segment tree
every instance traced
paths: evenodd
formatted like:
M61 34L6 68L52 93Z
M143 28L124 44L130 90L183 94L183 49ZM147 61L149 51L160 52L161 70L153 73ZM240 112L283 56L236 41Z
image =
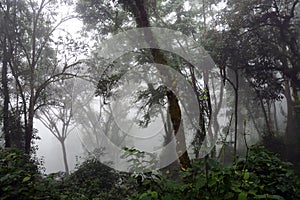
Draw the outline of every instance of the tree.
M147 11L148 7L152 6L152 3L147 4L143 1L120 1L115 3L123 6L124 10L130 12L134 18L137 27L150 27L149 17ZM179 129L182 122L181 114L181 110L178 101L178 99L174 93L169 89L165 94L167 98L168 104L168 108L173 127L173 131L175 136L177 135L179 131L184 131ZM155 63L163 64L167 65L168 63L163 54L160 50L156 49L150 49L150 55L152 56ZM190 160L187 152L185 152L179 156L179 161L182 167L185 168L190 167ZM178 139L177 152L181 151L180 146L185 146L185 137ZM162 74L166 72L158 68ZM150 41L153 37L150 32ZM179 141L184 144L179 145Z
M61 144L62 150L63 160L65 168L65 171L68 176L69 172L69 167L67 159L67 152L65 142L68 136L74 128L73 112L72 101L76 96L72 88L74 87L74 80L70 79L71 80L62 80L54 83L49 87L47 89L47 93L49 101L50 101L49 105L45 105L39 109L37 113L37 117L43 124Z
M228 18L229 31L236 41L248 47L248 50L243 50L245 57L242 66L249 81L263 99L279 99L280 95L284 94L284 86L292 89L292 95L285 94L287 99L293 96L297 99L297 93L299 90L299 82L297 76L299 71L298 67L299 59L298 41L299 29L295 27L298 22L295 14L295 10L299 0L282 2L274 1L263 1L259 3L253 1L249 1L241 6L239 2L231 1L229 3L230 10ZM294 116L294 109L289 109L290 117ZM242 18L246 20L243 23L241 20ZM288 134L294 131L287 131ZM293 103L288 100L288 104ZM286 128L290 129L289 124ZM293 120L288 118L288 121ZM235 12L238 14L233 14Z
M1 79L3 95L4 96L3 105L3 111L2 109L3 117L3 131L5 139L5 147L11 147L11 140L9 132L9 106L9 100L8 79L7 74L8 76L8 65L9 55L7 47L7 38L8 36L6 28L3 29L1 45L2 49L2 79ZM1 20L2 23L5 19L7 14L6 12Z
M9 105L10 101L9 88L8 83L9 85L8 75L9 61L11 60L13 48L10 42L11 37L10 33L12 28L12 26L5 26L5 22L10 14L13 14L13 7L14 7L13 3L7 2L6 0L5 5L0 4L1 8L0 17L1 15L0 23L1 21L1 27L3 27L0 34L1 42L1 53L2 53L1 57L2 63L2 77L1 82L2 86L3 102L2 116L3 124L3 132L5 140L5 147L11 147L12 144L9 127L10 129L9 120Z
M8 63L10 71L16 86L15 90L18 97L14 103L15 106L20 109L25 129L24 139L25 143L24 151L29 154L31 150L31 144L34 134L33 122L35 113L38 109L47 103L45 90L48 85L61 79L62 78L71 77L75 74L70 73L68 70L80 62L73 62L72 64L68 64L68 59L57 58L51 44L55 44L52 38L53 33L61 23L62 23L67 19L63 19L55 24L55 13L56 3L51 1L42 0L39 4L35 1L23 2L15 1L11 4L13 8L14 14L6 13L5 18L5 26L11 27L8 33L12 37L6 38L8 44L10 44L10 52L12 54ZM8 8L8 5L1 5L4 10ZM10 3L8 1L3 3Z
M220 46L219 64L225 68L233 69L233 67L240 70L240 74L239 79L247 82L255 93L256 99L260 103L262 115L265 121L265 135L268 141L275 136L276 124L271 114L270 104L281 101L285 96L287 103L287 121L285 139L290 144L299 141L299 135L297 134L299 117L297 113L297 102L299 90L299 78L297 78L299 71L299 26L298 28L299 20L296 10L299 5L299 0L281 1L237 1L233 0L227 2L227 6L222 12L223 19L219 21L221 30L216 30L220 35L222 42ZM298 148L289 148L287 155L292 155L294 160ZM226 69L224 73L226 76ZM299 146L294 144L293 146Z

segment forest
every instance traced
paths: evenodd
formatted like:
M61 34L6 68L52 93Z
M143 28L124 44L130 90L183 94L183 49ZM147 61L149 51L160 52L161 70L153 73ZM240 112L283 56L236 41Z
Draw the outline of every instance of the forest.
M61 200L88 200L127 199L131 200L222 199L277 199L296 200L300 198L300 0L0 0L0 103L0 200L54 199ZM49 161L53 166L61 162L64 169L49 173ZM46 148L52 160L39 156L41 148ZM59 148L52 146L48 138L52 138Z

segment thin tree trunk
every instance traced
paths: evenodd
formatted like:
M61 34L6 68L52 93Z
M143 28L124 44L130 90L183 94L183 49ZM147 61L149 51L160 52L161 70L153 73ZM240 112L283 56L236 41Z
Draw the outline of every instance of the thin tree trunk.
M259 98L262 109L265 120L265 121L267 128L267 132L268 136L271 136L271 129L270 131L268 116L262 99L259 95Z
M272 122L271 110L271 106L270 101L267 101L267 114L269 121L268 119L269 123L269 126L268 126L270 130L271 133L274 134L273 121Z
M35 85L34 87L35 79L35 73L34 75L37 60L36 55L36 43L37 25L38 17L40 10L38 10L38 14L37 15L34 11L33 16L33 27L31 39L32 44L31 47L31 62L29 58L28 60L30 67L30 95L28 113L28 123L26 127L25 136L25 152L26 154L30 154L31 148L31 143L33 136L33 122L35 111L34 112L34 107L36 99L35 92Z
M254 118L252 111L253 113L253 109L250 109L248 103L246 103L246 106L245 104L247 111L247 112L249 115L254 127L257 132L260 138L262 135L262 134L259 128L258 129L258 125L257 125L255 117ZM248 121L250 121L249 119Z
M238 127L238 100L239 102L238 97L238 74L237 70L233 71L235 72L235 83L234 90L235 96L234 113L234 119L235 117L234 126L234 160L236 159L237 151L237 143Z
M7 40L8 39L4 38L3 48L3 52L2 71L2 83L4 100L3 105L3 130L5 141L5 147L11 147L11 139L9 129L9 97L8 80L7 76L8 64L8 59L7 44Z
M25 131L25 153L29 155L31 151L31 144L33 136L33 123L35 111L34 112L35 98L34 87L33 83L34 79L34 74L32 70L31 74L30 91L30 97L29 101L28 116L27 125Z
M279 134L279 128L278 124L277 113L276 102L273 102L273 106L274 112L273 110L274 114L273 112L274 123L275 129L277 134Z
M64 163L65 171L68 176L69 173L69 168L67 158L67 156L65 144L65 140L63 139L61 140L60 141L62 147L63 159Z
M28 118L27 125L25 131L25 153L29 155L31 151L31 143L33 136L33 124L34 110L33 105L30 105L29 108L28 114Z
M189 68L191 76L192 84L194 91L196 95L198 106L199 111L200 111L198 120L199 128L196 133L195 140L199 140L194 144L197 145L202 146L204 140L206 135L205 118L204 114L205 112L205 108L204 103L202 103L200 98L200 94L197 87L196 83L196 79L195 72L193 67L189 65ZM195 146L194 145L195 151L195 157L196 159L199 158L200 150L200 148Z
M203 41L207 40L206 39L206 31L207 27L206 22L206 9L205 8L206 4L205 0L202 0L202 6L203 20L203 33L202 38L203 36Z
M235 79L235 83L233 83L230 79L225 76L224 75L224 79L228 81L232 87L234 91L234 97L235 95L234 102L234 119L235 117L234 126L234 139L233 143L234 143L233 151L235 159L236 158L237 150L237 144L238 124L238 93L239 89L238 74L238 69L233 69L229 68L234 71ZM231 135L231 139L229 140L232 140L232 134L229 135Z

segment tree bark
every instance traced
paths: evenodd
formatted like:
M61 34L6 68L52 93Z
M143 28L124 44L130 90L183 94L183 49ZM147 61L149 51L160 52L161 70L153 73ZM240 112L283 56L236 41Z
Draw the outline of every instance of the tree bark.
M279 128L278 124L277 113L276 102L274 102L272 103L273 107L273 117L275 129L276 133L279 134Z
M5 142L5 147L11 147L11 140L9 128L9 96L8 81L7 74L9 58L8 59L7 44L7 40L5 36L3 44L3 51L2 70L2 84L3 94L4 98L2 116L3 114L3 130Z
M31 150L31 143L33 136L33 128L34 112L34 103L31 96L30 101L30 103L28 112L28 116L27 125L25 131L25 152L26 154L30 154Z
M65 171L68 176L69 172L69 169L67 160L67 156L65 144L65 140L63 139L64 140L60 140L61 145L62 147L63 159L64 163Z
M235 117L234 126L234 160L236 159L237 153L237 143L238 127L238 89L236 88L234 89L235 95L234 111L234 119Z
M235 83L234 85L232 84L234 91L235 98L234 103L234 117L235 121L234 122L234 154L234 161L236 160L237 152L238 132L238 103L239 99L238 97L239 87L238 70L236 69L234 70L235 78Z

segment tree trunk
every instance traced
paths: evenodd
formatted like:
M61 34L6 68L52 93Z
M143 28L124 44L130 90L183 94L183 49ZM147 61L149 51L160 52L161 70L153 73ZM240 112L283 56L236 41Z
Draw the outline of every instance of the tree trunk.
M2 116L3 114L3 130L5 141L5 147L11 147L11 140L9 128L9 97L8 80L7 76L8 64L8 59L7 44L7 40L8 39L4 38L3 47L3 51L2 70L2 80L3 94L4 98Z
M266 133L268 137L269 137L273 136L272 132L273 132L271 128L270 123L266 109L264 105L264 103L262 98L258 93L260 102L264 117L267 129L267 133Z
M176 140L176 151L179 157L179 162L182 168L187 169L185 168L191 167L190 160L188 154L186 150L186 145L184 131L183 127L182 122L181 110L178 102L178 98L176 96L172 91L168 91L167 94L168 104L168 111L173 126L173 130Z
M279 128L278 124L277 113L276 102L274 102L272 103L273 107L273 111L274 109L273 113L273 117L275 129L276 133L279 134Z
M295 168L300 171L299 166L300 165L296 165L300 162L299 156L300 150L299 142L300 140L299 130L300 130L299 120L300 122L300 114L296 112L295 102L293 101L291 93L291 88L290 83L287 79L285 82L285 95L287 99L287 105L288 111L287 115L286 136L286 144L288 148L286 148L286 150L285 155L288 160L295 164ZM295 100L297 98L296 94L295 96Z
M167 93L168 105L168 110L172 123L173 127L173 131L176 139L176 148L179 159L179 162L182 168L187 169L185 168L191 167L190 160L188 154L185 149L186 147L184 134L182 125L181 110L178 101L178 99L174 93L170 89ZM137 26L138 27L150 27L148 16L145 8L144 1L139 0L135 0L134 2L128 0L128 4L131 8L131 12L133 13ZM161 50L157 49L151 49L151 52L154 62L159 64L166 65L168 64ZM151 42L155 42L155 39L150 31L145 34ZM158 69L162 75L167 75L165 70L158 68Z
M288 80L285 80L285 95L287 103L287 118L286 133L286 137L289 138L293 128L292 129L293 125L293 103L292 98L290 92L290 85Z
M63 139L64 140L60 140L61 145L62 147L63 159L64 163L65 171L68 176L69 172L69 169L67 160L67 156L65 144L65 140Z
M238 128L238 100L239 102L238 97L238 84L239 86L238 78L238 74L237 70L234 70L235 74L235 82L234 91L235 95L234 110L234 116L235 120L234 123L234 160L236 159L237 153L237 144Z
M28 117L27 124L25 124L25 153L29 155L31 151L31 143L33 136L33 129L34 111L34 94L32 93L31 95L29 108L28 111ZM33 88L31 89L33 90ZM35 91L31 91L33 92Z

